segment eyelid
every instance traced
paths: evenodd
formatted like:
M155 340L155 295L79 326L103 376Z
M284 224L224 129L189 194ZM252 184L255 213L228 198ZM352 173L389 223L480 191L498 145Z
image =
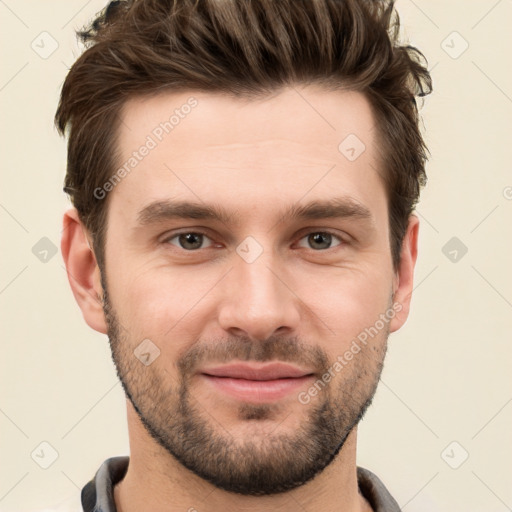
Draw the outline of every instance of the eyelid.
M350 241L346 239L352 238L347 234L343 236L336 231L331 229L324 229L320 227L312 227L310 228L305 228L293 237L298 238L298 242L307 236L307 235L315 233L323 233L331 235L333 237L338 239L340 243L330 248L313 252L326 252L342 245L347 245ZM209 239L213 242L210 247L204 248L205 249L211 248L216 243L206 230L199 228L189 228L168 234L162 239L162 243L170 243L171 240L180 235L192 233L195 234L199 234ZM184 249L177 247L185 252L197 252L201 249L187 251Z
M313 252L326 252L342 245L347 245L348 241L338 233L328 229L319 229L311 229L301 233L298 239L300 241L306 237L311 234L317 233L328 234L334 238L338 239L340 243L330 248L318 251Z
M166 235L162 240L162 243L167 244L165 243L170 243L170 239L171 240L179 236L179 235L192 233L195 234L199 234L209 239L213 242L212 245L214 245L214 241L212 237L209 236L207 232L200 229L185 229L183 230ZM183 251L188 252L196 252L200 250L191 251L186 251L182 249ZM182 248L176 247L180 250Z

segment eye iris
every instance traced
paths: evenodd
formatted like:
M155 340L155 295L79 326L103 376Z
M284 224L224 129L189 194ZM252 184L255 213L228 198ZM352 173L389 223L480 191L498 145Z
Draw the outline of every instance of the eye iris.
M316 243L327 245L327 247L319 247L322 248L329 248L331 241L332 236L328 233L315 233L309 235L308 240L312 244L313 248Z
M183 248L190 249L195 249L200 248L202 241L202 235L195 233L187 233L179 235L179 240L180 244ZM192 244L193 247L188 246L185 244Z

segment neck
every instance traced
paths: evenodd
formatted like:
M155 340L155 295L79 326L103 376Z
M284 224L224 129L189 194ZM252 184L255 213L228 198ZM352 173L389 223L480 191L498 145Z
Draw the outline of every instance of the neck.
M117 512L133 512L141 510L151 510L155 512L204 512L224 512L228 510L242 510L249 512L273 510L281 512L295 512L299 509L310 510L321 510L325 512L371 512L371 507L358 491L356 468L356 444L357 432L355 427L347 438L343 447L329 466L312 480L300 487L284 493L268 496L246 496L228 492L214 486L188 470L156 443L146 431L128 400L127 403L130 444L130 460L125 478L114 487L114 496Z

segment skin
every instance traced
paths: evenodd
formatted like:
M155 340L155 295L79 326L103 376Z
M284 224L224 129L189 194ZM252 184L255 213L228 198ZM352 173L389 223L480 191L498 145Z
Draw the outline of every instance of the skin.
M402 327L408 316L417 251L418 219L412 214L402 247L400 267L394 272L391 258L386 193L381 176L374 118L366 98L358 92L330 92L312 86L285 88L269 98L248 101L202 92L165 93L151 98L130 98L123 111L119 143L123 163L145 141L148 134L192 95L199 103L110 193L103 281L94 255L90 236L73 208L65 213L62 251L74 295L90 328L109 335L117 371L128 394L127 413L130 443L130 464L124 480L113 489L119 512L142 510L169 511L281 510L367 511L372 509L358 492L356 473L357 423L374 394L384 359L388 335ZM196 372L220 362L281 360L303 367L320 379L363 330L373 325L395 303L401 308L372 339L305 405L294 392L273 402L258 405L228 396L207 384ZM152 201L170 199L214 203L235 214L236 224L207 219L167 219L145 226L138 225L138 212ZM281 213L289 206L344 196L368 208L370 218L281 219ZM356 134L367 149L352 162L337 149L348 134ZM149 339L161 352L147 367L133 355L143 339ZM235 251L249 235L256 240L263 252L249 264ZM303 468L308 455L318 462L306 466L304 481L291 485L286 479L294 469ZM194 251L175 232L206 233ZM267 482L249 478L249 468L266 467ZM309 234L331 232L332 239L311 240ZM241 474L238 492L228 489ZM188 434L191 443L186 450L183 440ZM180 404L188 414L180 416ZM300 389L309 390L311 381Z

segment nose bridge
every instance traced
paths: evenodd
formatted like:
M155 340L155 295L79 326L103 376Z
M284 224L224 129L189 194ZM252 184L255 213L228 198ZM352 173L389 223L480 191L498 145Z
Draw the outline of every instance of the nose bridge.
M243 260L237 263L237 273L240 279L239 283L242 294L246 296L249 303L258 308L265 305L269 306L273 306L274 302L278 300L278 296L282 295L282 291L283 284L277 277L277 259L271 249L267 249L253 261L249 261Z
M236 249L236 254L234 260L234 267L229 277L231 281L228 296L224 298L219 320L224 330L235 329L243 330L250 337L264 339L270 336L275 330L286 327L293 330L296 326L299 316L294 295L283 282L282 262L278 261L278 256L270 246L251 237L247 237Z

